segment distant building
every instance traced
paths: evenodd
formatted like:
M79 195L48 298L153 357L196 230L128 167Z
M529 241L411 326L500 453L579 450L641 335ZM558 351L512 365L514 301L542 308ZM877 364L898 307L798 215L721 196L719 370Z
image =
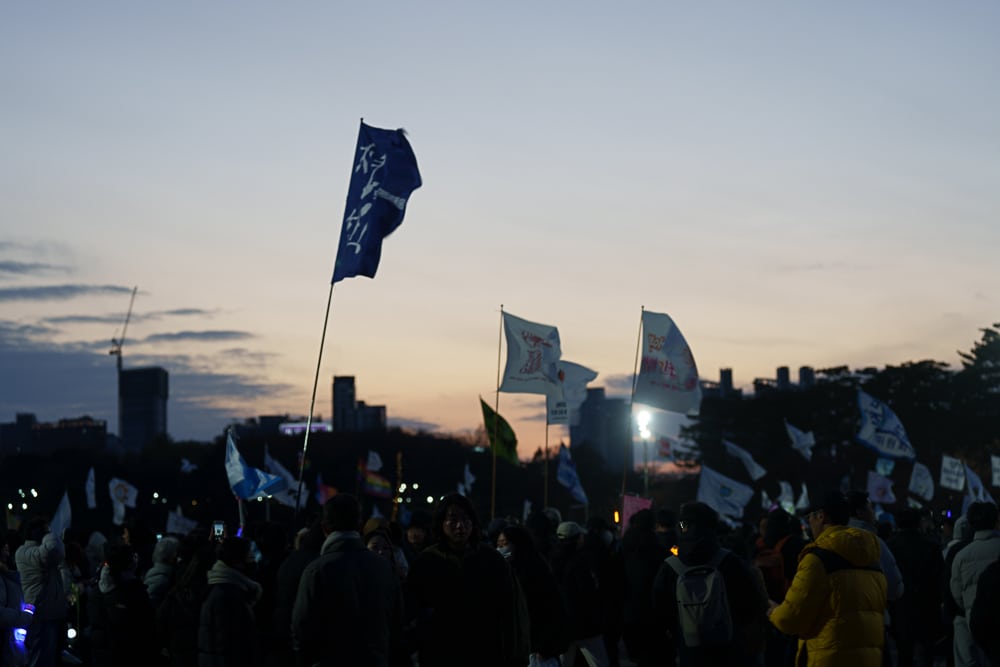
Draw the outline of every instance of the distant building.
M126 451L138 451L157 438L167 435L168 372L164 369L159 367L122 370L119 374L119 435L122 448Z
M54 423L39 422L33 413L18 413L14 422L0 425L0 451L4 455L29 454L48 455L58 451L74 449L96 451L103 450L107 442L107 429L106 422L102 420L95 420L88 416L84 416L72 419L61 419Z
M607 398L603 387L587 388L587 396L578 411L578 421L570 426L570 449L583 448L596 452L602 457L609 469L623 470L626 465L632 466L632 435L631 410L629 402L623 398Z
M815 372L813 368L808 366L800 367L798 373L800 382L796 385L791 382L790 369L786 366L776 368L776 378L754 378L753 385L755 397L777 392L781 393L806 389L815 385Z
M333 411L332 426L334 431L345 432L383 431L387 429L386 407L369 405L356 399L355 376L335 376L333 380Z
M718 383L708 380L700 380L703 398L733 398L738 399L742 398L742 389L735 388L733 382L733 372L731 368L722 368L720 371L720 379Z

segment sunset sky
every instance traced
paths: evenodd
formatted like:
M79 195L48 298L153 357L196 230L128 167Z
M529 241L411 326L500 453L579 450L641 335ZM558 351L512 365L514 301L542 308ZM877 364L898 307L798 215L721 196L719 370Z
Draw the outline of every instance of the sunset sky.
M670 314L692 347L702 378L717 380L720 367L732 367L737 385L774 375L776 366L879 366L929 358L955 364L984 326L1000 320L1000 39L1000 6L992 2L908 3L495 3L187 2L5 3L0 14L0 423L28 410L46 421L88 414L116 428L114 361L107 353L135 285L140 286L124 349L125 367L159 364L170 372L169 432L176 439L210 440L232 419L275 413L307 414L359 119L378 127L405 127L424 176L401 227L385 241L379 275L336 284L315 412L329 419L333 374L356 375L358 399L388 406L390 423L444 432L472 431L480 421L479 395L491 401L496 386L500 305L519 317L559 327L564 358L600 371L594 385L624 396L634 361L641 307ZM543 441L543 398L503 393L500 403L528 456Z

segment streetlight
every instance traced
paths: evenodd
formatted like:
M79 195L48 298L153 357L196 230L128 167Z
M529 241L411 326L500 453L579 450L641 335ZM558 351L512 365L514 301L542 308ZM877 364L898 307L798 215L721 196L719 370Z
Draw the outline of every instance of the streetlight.
M639 412L636 418L640 436L643 440L644 462L644 495L649 495L649 455L648 446L651 433L649 426L651 419L651 415L648 411L644 410Z

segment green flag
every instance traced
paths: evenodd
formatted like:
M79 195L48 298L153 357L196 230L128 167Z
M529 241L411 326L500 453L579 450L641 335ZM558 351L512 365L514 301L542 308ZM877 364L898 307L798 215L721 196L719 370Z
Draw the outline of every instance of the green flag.
M485 430L491 445L494 449L497 457L507 460L515 465L519 465L519 460L517 456L517 439L509 423L495 411L480 397L484 421Z

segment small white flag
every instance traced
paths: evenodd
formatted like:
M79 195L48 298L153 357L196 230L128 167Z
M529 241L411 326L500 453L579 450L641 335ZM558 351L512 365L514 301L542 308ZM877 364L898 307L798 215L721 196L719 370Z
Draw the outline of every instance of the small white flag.
M810 501L806 484L803 482L801 486L801 492L798 501L796 502L795 509L800 511L807 510L810 506Z
M772 508L773 502L770 498L765 490L761 490L761 503L763 511L769 512Z
M586 385L597 377L598 373L582 365L566 361L560 360L556 363L558 384L546 397L547 415L547 423L551 425L570 423L570 413L579 408L586 398L587 389Z
M382 467L383 463L378 453L374 451L369 450L366 465L366 469L371 472L378 472Z
M183 474L189 474L197 470L198 466L192 463L186 458L182 458L180 472Z
M466 496L467 495L465 486L462 482L458 482L457 485L457 493L462 496Z
M464 484L467 489L471 491L471 488L476 479L471 472L468 462L467 464L466 462L464 470Z
M892 504L896 502L896 498L893 492L893 482L888 478L882 476L875 472L870 470L868 473L867 487L868 495L872 503L885 504Z
M522 522L527 522L529 516L531 511L532 505L531 501L527 499L524 500L522 515Z
M109 482L109 494L112 501L113 509L113 523L120 526L124 523L126 507L135 508L137 499L137 488L126 481L116 478L112 478Z
M966 480L966 494L971 498L973 502L994 502L991 496L986 490L985 486L980 478L967 464L963 464Z
M94 468L92 466L88 473L85 484L85 489L88 509L96 509L97 505L96 495L95 472Z
M184 516L180 505L178 504L174 512L168 512L165 533L184 536L197 529L198 525L197 521L188 518Z
M992 477L992 485L995 487L1000 487L1000 456L991 455Z
M755 461L752 455L744 449L729 441L723 440L723 444L727 453L737 458L742 462L754 482L765 476L768 472Z
M702 397L698 372L693 354L683 335L669 315L644 310L641 317L642 327L642 353L638 375L634 383L633 401L663 410L680 413L699 412Z
M707 504L721 514L739 518L743 516L745 507L752 498L754 493L752 488L729 478L702 464L696 499Z
M861 419L861 424L856 437L859 442L886 457L896 458L915 459L915 452L900 420L887 404L858 389L858 402Z
M779 481L780 492L778 502L781 508L790 514L795 514L795 501L793 488L790 483L783 481Z
M298 484L292 473L285 468L282 464L271 456L265 444L264 466L269 474L276 475L286 481L287 488L271 493L271 498L280 504L290 507L296 508L296 499L298 495ZM306 497L308 497L308 490L303 483L303 491Z
M804 432L788 423L786 419L785 424L786 429L791 441L792 447L798 451L807 461L811 461L812 455L812 449L815 445L815 439L812 432Z
M58 507L52 517L50 524L50 531L62 540L66 530L71 526L72 514L67 491L62 498Z
M945 488L957 491L962 491L965 487L965 474L963 462L959 459L946 455L942 455L941 470L939 485Z
M929 501L933 499L934 493L934 484L932 475L929 469L921 463L915 461L912 471L908 489L912 493Z

